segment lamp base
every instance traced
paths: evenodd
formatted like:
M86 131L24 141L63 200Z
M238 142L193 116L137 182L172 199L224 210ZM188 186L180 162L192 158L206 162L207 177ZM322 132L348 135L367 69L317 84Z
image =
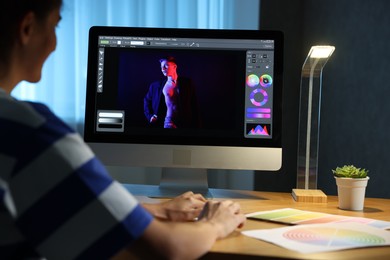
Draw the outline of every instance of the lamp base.
M326 203L327 201L327 197L321 190L305 189L293 189L292 192L292 196L296 202L301 202L320 203Z

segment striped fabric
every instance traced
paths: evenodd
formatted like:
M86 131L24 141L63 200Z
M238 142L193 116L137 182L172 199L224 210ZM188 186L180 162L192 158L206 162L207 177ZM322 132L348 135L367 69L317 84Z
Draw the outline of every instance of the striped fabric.
M44 257L48 259L107 259L139 237L153 219L122 186L111 178L89 148L77 134L60 120L42 104L16 101L0 89L0 259L23 259L29 257Z

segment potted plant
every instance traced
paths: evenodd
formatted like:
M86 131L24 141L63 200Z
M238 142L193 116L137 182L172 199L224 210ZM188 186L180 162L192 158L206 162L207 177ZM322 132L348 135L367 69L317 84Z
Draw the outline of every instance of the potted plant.
M334 176L336 180L338 195L339 208L349 210L363 210L364 206L364 202L366 186L369 179L368 174L368 170L360 168L358 168L353 165L346 165L342 167L338 167L334 170L332 170Z

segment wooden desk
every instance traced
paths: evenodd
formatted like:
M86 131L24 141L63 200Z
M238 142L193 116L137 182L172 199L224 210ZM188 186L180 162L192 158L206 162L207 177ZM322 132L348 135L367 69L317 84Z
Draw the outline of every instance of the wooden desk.
M252 259L261 257L263 259L355 259L389 259L390 255L390 246L354 249L313 254L303 254L280 247L273 244L245 236L239 232L235 232L227 238L216 242L211 251L201 259ZM237 199L233 199L241 204L242 209L244 213L248 213L285 208L293 208L297 209L349 216L371 218L381 220L390 221L390 200L382 199L366 198L364 211L359 212L342 210L338 209L338 205L337 196L328 196L328 203L314 203L296 202L289 193L258 192L250 191L235 191L238 193L245 195L253 196L253 198ZM282 227L286 225L275 223L248 219L245 226L242 230L265 229Z
M238 231L236 231L228 237L216 242L209 253L200 259L289 259L363 259L389 259L390 255L390 246L354 249L313 254L303 254L280 247L273 244L245 236ZM368 218L390 221L390 200L385 199L365 198L365 207L363 211L348 211L338 209L338 202L336 196L327 196L328 203L318 203L296 202L292 197L291 193L285 193L227 190L210 189L214 199L230 199L239 202L243 211L245 214L260 211L271 210L285 208L293 208L303 210L323 212L325 213ZM267 229L286 226L286 225L257 220L252 220L248 219L242 230ZM125 185L126 188L136 196L143 196L149 192L153 193L157 186L141 185Z

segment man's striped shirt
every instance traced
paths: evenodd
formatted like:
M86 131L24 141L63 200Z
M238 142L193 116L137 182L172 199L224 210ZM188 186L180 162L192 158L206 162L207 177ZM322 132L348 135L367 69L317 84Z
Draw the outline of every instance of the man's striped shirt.
M139 237L152 220L151 215L142 208L131 194L109 176L105 169L79 135L66 125L45 106L37 103L17 101L0 89L0 259L14 258L18 259L33 255L44 257L48 259L107 259Z

